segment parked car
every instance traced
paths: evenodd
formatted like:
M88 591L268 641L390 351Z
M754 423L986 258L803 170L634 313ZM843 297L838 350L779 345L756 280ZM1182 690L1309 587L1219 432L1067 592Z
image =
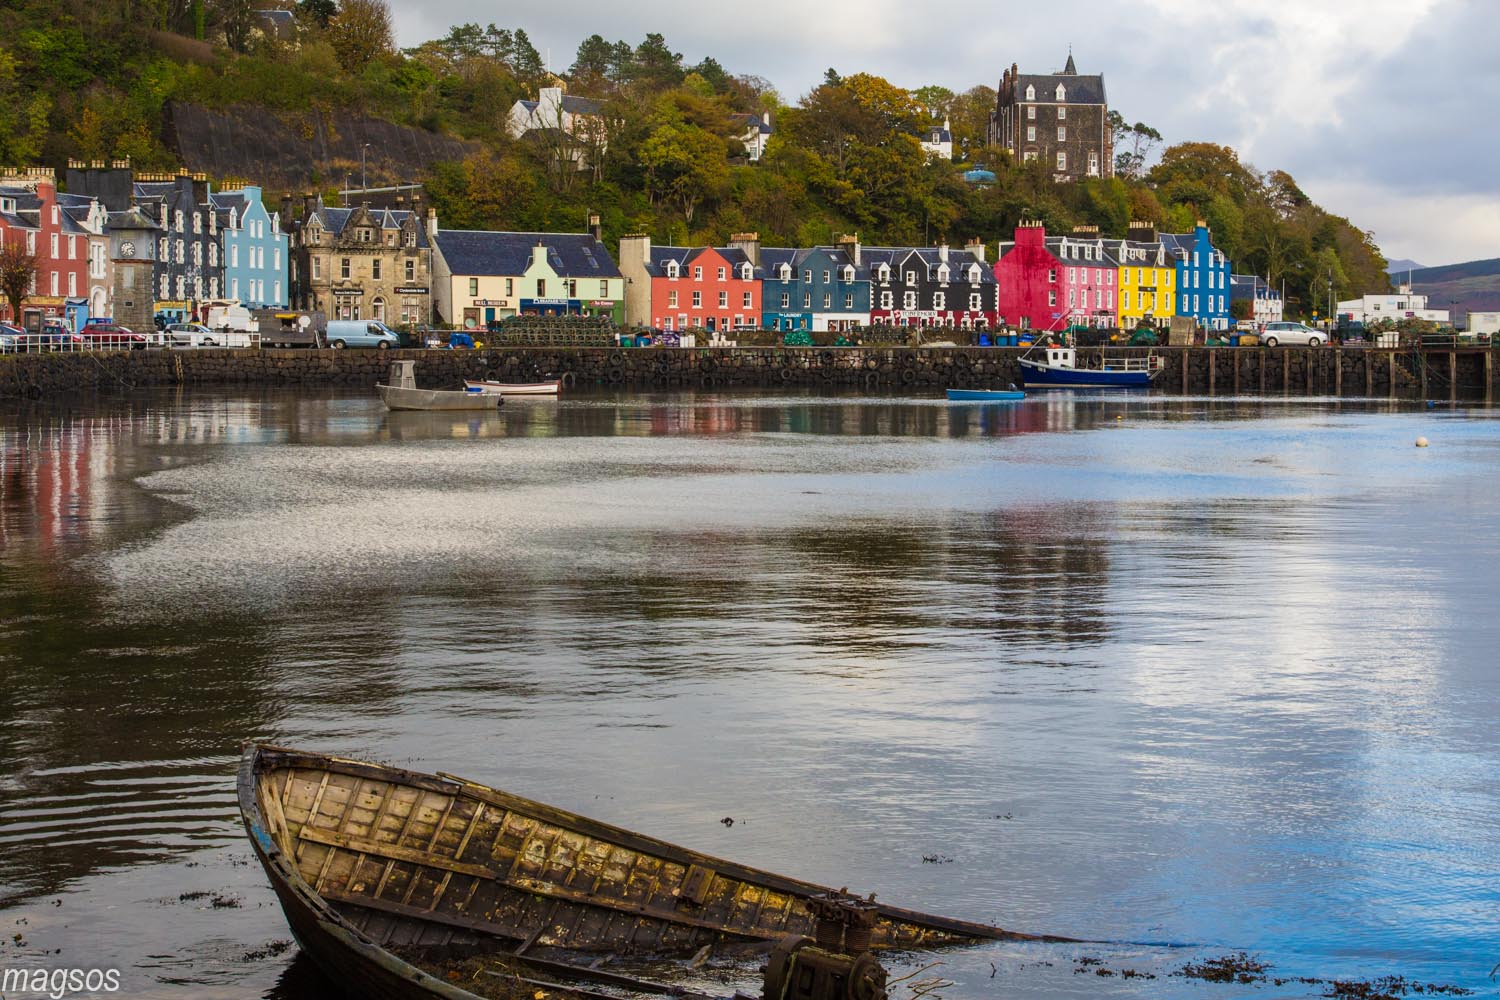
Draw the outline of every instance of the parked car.
M24 337L24 331L20 328L8 324L0 323L0 353L11 353L17 350L19 339Z
M338 349L349 347L372 347L380 349L386 349L398 347L400 343L399 335L378 321L362 320L334 320L327 323L326 340L328 346Z
M53 320L44 322L40 332L34 334L21 330L15 340L16 350L30 352L78 350L84 345L83 337L73 333L61 322Z
M1320 346L1326 342L1326 336L1324 332L1309 327L1297 322L1273 322L1265 325L1261 338L1266 347L1274 347L1283 344L1303 344L1310 347Z
M121 349L143 349L147 347L148 339L144 334L138 334L126 327L110 322L88 322L79 335L88 346Z
M194 323L179 323L169 325L164 332L164 344L169 347L208 347L219 346L223 340L223 336L200 324Z

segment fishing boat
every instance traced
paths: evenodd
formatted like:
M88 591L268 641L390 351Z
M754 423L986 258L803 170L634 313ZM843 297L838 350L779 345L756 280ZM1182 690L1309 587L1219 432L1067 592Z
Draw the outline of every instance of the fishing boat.
M560 392L561 380L554 380L530 383L508 383L489 380L464 380L465 389L480 391L486 393L498 393L503 395L524 396L556 396Z
M809 901L832 890L709 856L447 774L425 774L323 754L249 743L238 772L238 803L249 838L300 945L334 980L361 998L472 997L407 958L412 950L481 950L558 970L579 971L604 955L690 956L706 947L758 946L815 929ZM867 902L876 912L869 942L873 948L922 949L998 940L1063 941L879 904Z
M1019 359L1024 385L1029 388L1080 387L1148 388L1160 368L1160 359L1154 355L1123 357L1101 357L1097 367L1081 368L1076 365L1076 349L1061 347L1045 347L1043 360L1023 356Z
M503 395L467 390L437 390L416 388L414 377L415 361L395 361L390 364L388 382L376 385L378 395L388 409L394 411L460 411L493 410L504 403Z
M954 389L950 388L946 390L948 400L956 402L1003 402L1020 401L1025 399L1024 391L1014 390Z

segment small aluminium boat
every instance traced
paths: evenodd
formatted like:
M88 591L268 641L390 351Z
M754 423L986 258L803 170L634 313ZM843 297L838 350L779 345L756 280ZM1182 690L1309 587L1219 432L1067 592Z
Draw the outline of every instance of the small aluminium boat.
M376 388L380 398L388 409L394 411L461 411L492 410L504 404L503 395L466 390L437 390L416 388L414 377L415 361L395 361L390 364L388 384L377 384Z
M469 390L478 390L485 393L498 393L503 395L524 396L558 396L562 380L554 380L531 383L507 383L490 380L465 380L464 385Z
M725 861L455 777L419 773L322 754L251 744L245 748L238 775L238 804L254 850L304 951L356 997L473 999L431 964L433 955L451 952L514 959L555 973L596 971L601 954L688 957L710 945L731 952L736 945L755 948L815 929L814 897L830 892L824 887ZM998 940L1064 941L889 906L871 899L873 949L921 949Z
M1142 357L1102 358L1096 368L1079 368L1076 364L1076 351L1072 348L1049 347L1044 349L1045 361L1022 357L1020 363L1024 385L1029 388L1070 387L1091 388L1105 387L1126 388L1148 388L1160 368L1160 359L1153 355Z
M1025 400L1025 391L1014 390L954 389L950 387L947 391L947 400L958 402L1008 402Z

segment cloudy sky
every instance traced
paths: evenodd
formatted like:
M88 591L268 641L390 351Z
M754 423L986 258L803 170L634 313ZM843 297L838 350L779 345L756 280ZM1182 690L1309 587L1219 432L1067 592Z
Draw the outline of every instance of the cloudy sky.
M818 83L825 69L873 72L907 88L935 82L957 91L982 83L995 87L1002 68L1016 61L1025 73L1059 70L1071 45L1081 72L1104 72L1112 108L1158 128L1170 142L1201 140L1229 144L1258 169L1287 169L1315 201L1371 231L1389 258L1412 258L1427 266L1500 256L1500 61L1493 50L1500 37L1500 5L1493 0L1139 0L1055 0L1037 5L994 1L936 7L907 0L759 0L750 4L710 4L657 0L572 0L568 4L506 6L465 0L391 0L400 44L409 46L445 33L449 25L470 21L524 28L558 72L568 69L580 40L592 32L634 43L656 30L691 63L711 54L731 72L764 75L790 103Z

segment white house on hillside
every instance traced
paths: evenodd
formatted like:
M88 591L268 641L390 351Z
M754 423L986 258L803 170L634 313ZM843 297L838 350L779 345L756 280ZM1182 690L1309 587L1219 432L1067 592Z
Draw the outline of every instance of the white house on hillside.
M946 115L943 124L939 127L935 124L924 132L921 137L921 145L930 158L951 161L953 156L953 144L950 120Z

